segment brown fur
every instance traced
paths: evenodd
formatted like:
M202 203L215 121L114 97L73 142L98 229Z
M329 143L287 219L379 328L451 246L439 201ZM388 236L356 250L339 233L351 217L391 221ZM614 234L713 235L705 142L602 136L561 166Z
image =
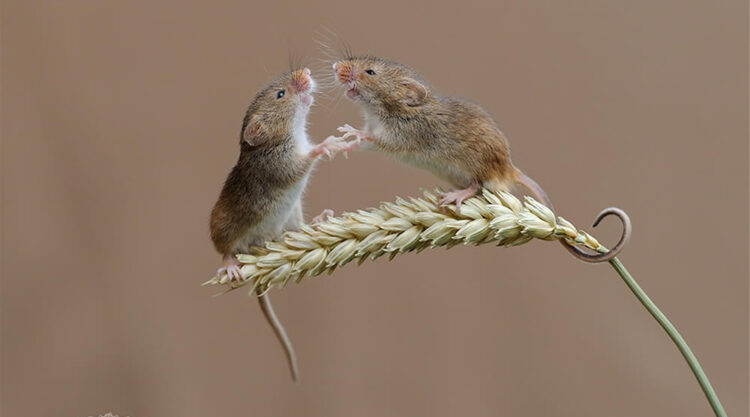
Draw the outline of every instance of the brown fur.
M303 124L306 120L306 111L304 106L312 104L311 89L312 85L309 70L301 69L285 74L265 87L256 95L246 111L240 135L240 153L238 161L229 174L211 214L210 223L211 238L217 250L231 261L238 252L251 252L251 246L262 245L264 241L276 238L283 230L296 229L302 222L300 195L308 174L318 154L309 151ZM293 347L274 311L267 295L259 293L259 301L264 315L284 347L293 379L297 381L297 365ZM294 137L296 133L305 137Z
M515 167L511 160L508 142L491 117L480 106L459 98L438 96L418 74L403 64L370 56L354 57L347 51L346 58L334 64L334 71L339 81L349 87L348 96L363 106L365 111L367 140L377 149L389 153L406 162L428 170L467 192L475 192L479 185L494 191L506 191L515 184L520 183L551 208L552 204L546 193L538 184ZM612 259L623 247L630 235L630 223L626 214L617 208L603 212L597 219L610 214L618 216L626 227L618 244L608 253L591 255L560 240L561 244L576 257L587 262L603 262Z
M382 126L382 132L372 136L371 141L377 149L410 161L418 166L430 161L446 167L455 167L465 172L468 179L449 178L437 169L430 169L437 175L447 180L457 187L466 187L472 182L504 190L518 180L520 173L512 164L508 142L491 117L480 106L460 98L438 96L428 84L414 71L400 63L368 56L348 59L337 63L339 81L346 84L353 81L359 94L354 100L363 105L371 130L375 130L370 119L375 117ZM367 69L375 71L374 75L366 74Z
M248 107L243 123L240 142L241 146L239 159L225 181L223 188L212 212L210 221L211 237L218 252L225 254L231 253L236 242L241 239L264 218L273 211L285 190L304 178L311 168L314 161L313 157L301 157L295 150L295 140L292 136L293 123L298 102L294 100L293 93L295 78L292 72L271 83L259 92ZM276 96L281 89L286 91L285 97L278 100ZM264 236L262 240L274 238L276 236ZM250 248L241 248L244 252Z
M300 159L293 149L293 138L289 136L255 147L242 142L239 160L227 178L218 200L212 212L210 226L212 239L217 250L223 254L230 253L234 244L274 209L283 192L304 177L314 163L312 158Z

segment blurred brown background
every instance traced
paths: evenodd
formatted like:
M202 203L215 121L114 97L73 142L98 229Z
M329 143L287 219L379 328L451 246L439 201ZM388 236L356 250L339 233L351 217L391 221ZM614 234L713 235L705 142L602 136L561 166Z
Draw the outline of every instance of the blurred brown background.
M609 267L579 264L556 244L537 241L514 249L458 247L346 267L331 277L313 279L271 294L299 353L303 384L291 384L281 350L255 304L240 291L213 299L215 289L198 286L220 266L208 235L208 213L238 153L238 135L245 106L263 83L287 68L288 54L304 57L317 77L329 70L316 43L330 28L358 52L388 56L411 65L443 93L470 97L490 110L512 142L514 161L547 189L559 213L583 228L605 206L618 205L630 212L636 233L621 259L687 338L731 416L748 415L748 12L746 1L508 2L413 5L408 2L276 2L6 1L2 5L2 408L3 416L90 416L111 411L122 416L679 416L711 416L707 401L676 348ZM360 154L318 165L306 198L308 217L327 207L340 211L372 206L437 184L437 179L376 154ZM319 141L344 122L360 124L359 111L336 91L319 97L309 131ZM620 228L610 219L594 233L605 243L616 239Z

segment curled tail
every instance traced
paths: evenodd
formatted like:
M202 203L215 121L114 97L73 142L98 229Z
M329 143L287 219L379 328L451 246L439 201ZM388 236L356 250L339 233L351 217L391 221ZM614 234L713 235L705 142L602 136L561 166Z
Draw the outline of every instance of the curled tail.
M263 293L259 288L257 292L260 307L263 312L266 319L284 348L285 353L293 381L296 383L299 381L298 374L298 368L297 361L293 346L283 326L274 311L269 296Z
M597 215L592 227L596 227L602 219L610 215L614 215L618 217L623 224L623 232L617 244L610 250L606 253L600 254L591 254L584 251L577 247L570 245L564 240L560 239L560 243L576 258L585 262L595 263L606 262L617 256L617 255L629 240L632 230L631 222L627 214L622 209L611 207L604 210ZM517 170L518 182L531 191L535 198L542 201L549 209L554 210L552 203L548 196L541 186L532 179L519 170Z

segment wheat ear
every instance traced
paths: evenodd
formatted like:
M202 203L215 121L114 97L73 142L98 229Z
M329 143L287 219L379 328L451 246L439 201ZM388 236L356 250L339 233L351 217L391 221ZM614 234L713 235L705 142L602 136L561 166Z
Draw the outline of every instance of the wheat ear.
M259 288L265 291L275 286L284 286L290 281L298 282L303 278L331 272L355 259L360 263L387 254L392 258L401 253L443 246L449 248L458 244L475 245L490 243L506 246L517 246L535 238L547 240L564 239L570 244L584 246L596 252L607 252L605 248L593 237L560 217L556 218L550 209L528 196L523 203L513 195L504 192L494 193L484 189L482 195L465 200L458 211L455 206L439 207L436 194L427 190L422 198L398 199L394 202L383 203L377 208L342 214L319 224L302 226L299 231L286 232L279 241L268 242L264 248L258 248L254 254L241 254L236 257L242 264L242 280L232 282L224 275L212 278L204 285L226 285L230 290L253 282L252 295Z
M494 243L507 247L523 244L534 238L546 240L564 239L570 245L583 246L600 254L609 251L585 231L578 230L568 221L555 215L549 208L527 196L523 203L512 195L504 192L494 193L484 189L482 195L466 200L458 211L455 206L439 207L436 194L428 191L421 198L401 199L381 204L379 208L364 210L329 218L326 222L302 226L299 231L285 233L280 240L266 243L265 248L258 248L254 254L241 254L236 257L242 264L242 281L229 281L226 275L211 278L203 285L225 285L228 291L252 282L250 296L265 292L275 286L283 287L291 280L298 282L307 276L317 276L324 272L332 273L335 269L357 259L359 263L387 254L392 258L401 253L442 246L449 248L458 244L475 245ZM726 413L699 362L679 332L640 287L618 258L614 257L609 262L641 303L668 334L690 367L717 417L726 417Z

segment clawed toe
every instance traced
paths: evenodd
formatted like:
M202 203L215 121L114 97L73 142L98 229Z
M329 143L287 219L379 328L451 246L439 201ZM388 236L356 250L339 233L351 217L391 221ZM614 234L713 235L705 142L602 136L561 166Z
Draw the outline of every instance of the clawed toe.
M337 128L337 131L343 133L342 136L329 136L312 151L313 156L325 155L330 160L338 153L343 152L346 158L348 156L348 152L355 151L361 146L361 142L371 140L368 136L367 132L356 129L349 125L346 124ZM350 137L354 137L354 140L348 141L345 140Z
M221 277L222 275L226 274L227 278L230 282L233 281L242 281L241 265L233 256L227 255L224 259L224 266L217 270L217 277Z
M354 142L358 144L362 141L368 140L368 133L364 131L355 128L347 124L339 127L336 130L344 134L340 137L343 139L350 137L356 137Z
M464 201L464 197L457 195L453 193L447 193L442 196L439 202L441 206L445 209L447 209L446 205L447 206L451 204L455 204L458 211L463 201Z
M226 271L229 281L240 281L242 278L240 267L236 265L229 266Z
M353 127L347 124L344 124L344 125L337 128L337 131L344 133L348 133L355 130Z
M347 152L354 150L359 146L359 140L348 142L345 140L346 134L340 137L330 136L317 146L314 151L314 155L325 155L330 161L337 153L344 152L348 156Z
M467 188L444 193L441 196L439 202L442 207L444 207L450 204L456 204L456 209L460 211L461 204L464 200L473 196L477 193L479 189L479 185L473 185Z

